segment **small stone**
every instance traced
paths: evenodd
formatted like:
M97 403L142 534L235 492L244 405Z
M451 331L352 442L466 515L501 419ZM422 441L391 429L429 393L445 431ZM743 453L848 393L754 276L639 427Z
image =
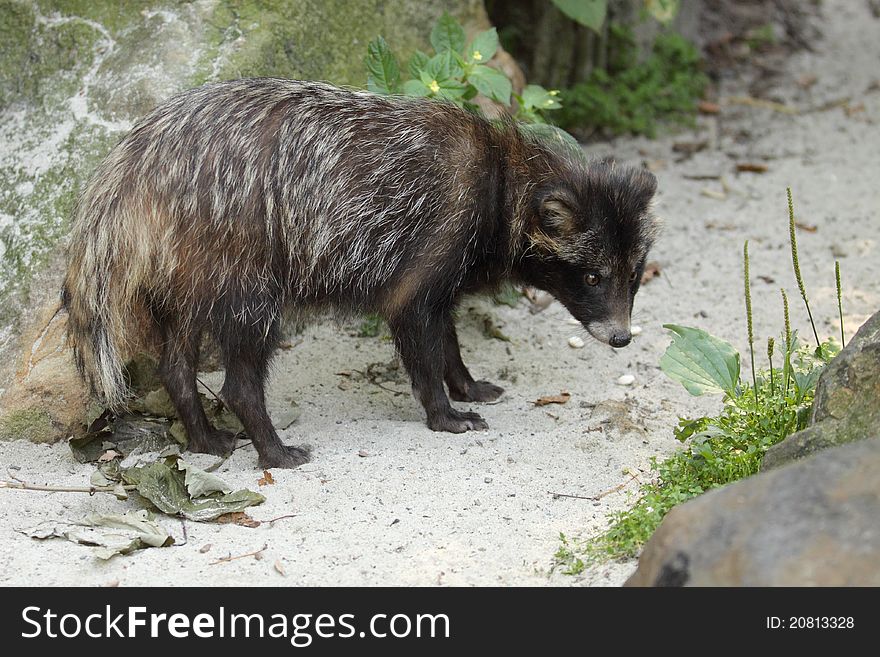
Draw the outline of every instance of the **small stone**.
M573 336L569 338L568 343L571 348L577 349L584 348L585 344L584 340L578 336Z
M491 484L493 480L494 479L490 477L487 477L483 479L486 484Z
M635 380L634 376L630 374L626 374L621 376L617 380L617 384L624 386L629 386L633 384Z
M641 334L643 329L639 326L632 326L630 331L632 336L636 336Z

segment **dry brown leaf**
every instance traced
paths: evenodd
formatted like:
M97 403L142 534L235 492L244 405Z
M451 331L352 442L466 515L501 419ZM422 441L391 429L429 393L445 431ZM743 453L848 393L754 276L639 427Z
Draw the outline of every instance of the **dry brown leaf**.
M275 481L273 476L269 470L263 470L263 476L258 481L258 485L261 487L268 485L274 485Z
M716 103L708 101L700 101L697 106L698 112L705 114L718 114L721 110L720 105Z
M557 395L542 396L534 402L535 406L544 406L550 404L566 404L570 399L572 395L564 390Z
M765 173L768 169L768 165L761 163L753 163L746 162L742 163L736 163L736 169L738 172Z
M814 74L808 74L801 75L797 80L798 86L804 89L808 89L814 85L815 85L819 78Z
M256 528L263 524L259 521L254 519L244 512L233 512L221 515L216 520L217 523L222 524L234 524L249 528Z
M806 232L814 233L817 231L818 227L815 225L806 224L796 220L795 224L797 228Z
M660 276L662 270L658 262L654 261L649 261L645 266L641 280L641 285L644 285L653 279Z
M122 455L115 450L111 449L103 453L98 459L99 462L107 462L112 460Z

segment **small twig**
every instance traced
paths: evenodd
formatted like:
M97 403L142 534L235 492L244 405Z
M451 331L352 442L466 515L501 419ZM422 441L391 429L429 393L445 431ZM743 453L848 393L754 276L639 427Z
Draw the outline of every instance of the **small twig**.
M225 404L217 394L198 377L196 377L197 382L209 392L220 405L222 409L227 408Z
M385 386L381 383L377 381L372 381L370 382L384 390L388 391L396 395L405 395L406 392L401 391L390 388Z
M633 474L630 474L630 479L620 484L598 494L593 496L582 496L569 494L559 493L549 491L547 492L555 497L561 497L594 501L597 501L610 494L621 490L633 481L638 479L637 475Z
M107 493L115 495L118 490L118 486L66 487L30 484L22 481L16 478L16 481L0 481L0 488L50 492L59 492L86 493L93 496L96 493ZM133 485L125 485L121 487L126 491L135 490L137 487Z
M560 497L577 499L590 500L596 499L594 497L574 495L570 494L558 493L559 492L546 491L555 497Z
M280 520L290 518L297 517L298 514L286 514L288 515L283 515L266 521L262 521L265 525L265 523L272 524Z
M216 561L210 563L209 565L215 565L225 563L244 558L251 557L256 557L264 552L268 548L268 544L264 544L264 546L260 549L249 553L233 556L222 557Z

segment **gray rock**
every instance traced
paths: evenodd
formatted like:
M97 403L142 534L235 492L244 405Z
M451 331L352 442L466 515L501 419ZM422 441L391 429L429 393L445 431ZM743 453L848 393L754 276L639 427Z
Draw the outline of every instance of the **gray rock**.
M880 424L880 311L863 325L843 351L828 366L819 379L811 413L810 427L790 436L770 449L763 459L762 470L771 469L826 448L877 435L877 428Z
M875 428L871 439L832 448L815 455L707 493L671 511L645 547L635 574L627 581L626 586L880 586L880 438L880 429Z

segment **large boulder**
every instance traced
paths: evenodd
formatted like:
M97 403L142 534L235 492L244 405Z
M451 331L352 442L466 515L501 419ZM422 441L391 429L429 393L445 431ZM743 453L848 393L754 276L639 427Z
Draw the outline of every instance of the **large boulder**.
M489 25L482 0L283 0L177 2L162 0L132 3L109 0L0 0L0 183L0 432L4 437L23 436L38 440L66 437L73 429L71 417L87 406L82 386L65 360L62 317L46 322L57 307L63 243L78 190L115 142L147 111L175 92L207 82L247 76L267 76L328 80L342 85L365 86L364 58L368 41L381 34L402 58L418 49L430 50L429 33L434 23L446 10L458 18L471 35ZM509 56L502 52L497 64L510 74L522 76ZM30 367L34 353L42 354L39 365Z
M875 427L868 440L829 449L775 470L768 471L708 493L672 510L645 547L635 574L625 584L631 586L880 586L880 439L880 429Z
M880 425L880 311L865 323L846 347L827 367L819 379L811 413L810 427L790 436L770 449L763 459L762 469L767 470L833 446L877 435L877 430Z

